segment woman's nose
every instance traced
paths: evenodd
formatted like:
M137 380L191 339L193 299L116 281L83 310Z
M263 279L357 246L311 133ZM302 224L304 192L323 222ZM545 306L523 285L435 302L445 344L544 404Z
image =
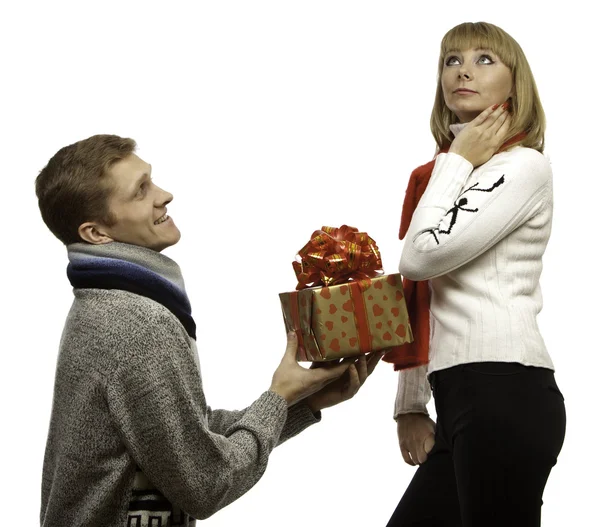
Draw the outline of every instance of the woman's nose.
M464 65L462 65L459 70L459 78L465 79L467 80L471 79L471 73L468 68Z

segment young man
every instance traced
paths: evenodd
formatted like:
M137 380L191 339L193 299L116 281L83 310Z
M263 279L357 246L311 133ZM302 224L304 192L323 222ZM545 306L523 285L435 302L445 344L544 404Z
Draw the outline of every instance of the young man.
M36 179L36 190L43 219L51 231L67 246L69 261L67 272L75 298L64 328L57 365L53 406L43 472L41 522L44 527L95 526L189 526L211 515L249 490L263 474L271 449L320 419L320 410L351 398L377 365L382 353L319 368L305 369L295 361L296 337L289 335L286 351L268 390L244 411L212 410L205 401L195 341L195 326L179 266L160 251L178 242L181 234L166 210L173 196L152 183L150 166L135 154L135 141L110 135L98 135L58 150Z

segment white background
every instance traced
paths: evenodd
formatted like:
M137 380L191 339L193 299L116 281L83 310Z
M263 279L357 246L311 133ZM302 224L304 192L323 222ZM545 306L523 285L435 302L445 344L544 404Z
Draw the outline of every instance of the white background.
M475 2L326 1L74 2L5 2L0 10L0 47L2 55L0 138L2 193L1 397L2 413L1 484L2 524L34 525L38 523L41 470L52 398L54 370L60 333L73 296L65 273L66 251L42 223L34 193L34 178L58 148L100 132L136 138L141 158L152 164L155 181L176 196L169 210L183 234L180 244L165 252L182 266L199 331L198 341L207 397L212 407L244 408L266 390L286 344L278 294L296 286L291 261L316 228L347 223L368 232L379 244L386 273L395 272L401 249L397 234L404 190L412 168L429 160L435 149L429 130L439 44L444 33L459 22L485 20L503 27L522 44L532 67L548 117L547 146L555 177L555 218L542 276L545 306L538 321L557 369L557 380L567 400L568 428L564 449L546 487L543 526L588 525L597 515L597 391L600 362L595 334L598 290L596 269L598 170L597 156L598 72L597 27L588 2ZM390 365L382 363L353 401L323 412L323 421L274 451L264 477L248 494L204 523L212 527L248 524L265 526L384 526L415 470L401 461L392 414L396 377Z

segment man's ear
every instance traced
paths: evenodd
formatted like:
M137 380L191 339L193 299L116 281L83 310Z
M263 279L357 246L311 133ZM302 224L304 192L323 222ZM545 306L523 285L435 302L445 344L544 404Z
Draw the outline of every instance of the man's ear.
M88 243L96 245L109 243L114 241L104 230L101 226L96 223L92 222L87 222L80 225L78 229L78 233L81 238Z

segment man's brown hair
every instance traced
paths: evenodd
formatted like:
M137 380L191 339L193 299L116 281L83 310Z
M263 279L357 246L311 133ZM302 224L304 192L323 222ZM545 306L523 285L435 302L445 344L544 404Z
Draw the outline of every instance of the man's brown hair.
M39 207L44 221L53 234L66 245L82 241L78 232L79 226L87 221L98 221L110 226L114 224L115 220L110 213L108 206L108 199L112 190L107 181L110 168L117 162L134 153L137 144L133 139L120 137L115 135L96 135L60 149L49 161L37 177L35 184Z

